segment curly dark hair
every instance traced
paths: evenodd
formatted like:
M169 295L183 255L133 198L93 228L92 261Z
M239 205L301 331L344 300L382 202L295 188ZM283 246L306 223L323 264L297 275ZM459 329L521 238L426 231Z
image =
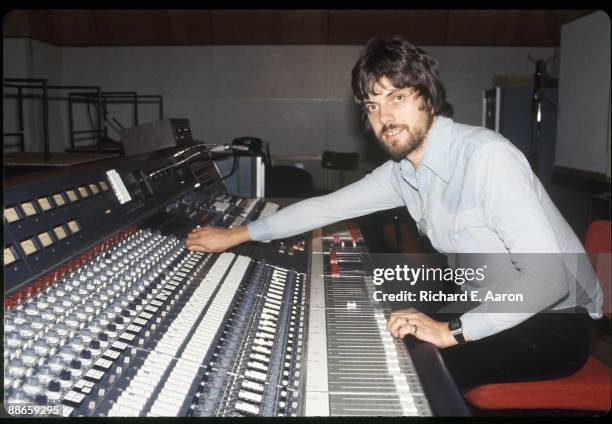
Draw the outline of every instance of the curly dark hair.
M446 92L443 84L439 77L438 62L423 50L415 46L400 36L396 36L390 39L383 39L375 38L368 41L352 71L352 79L351 83L356 103L361 106L364 120L367 124L366 116L363 104L373 92L373 87L385 77L396 88L405 88L409 87L415 90L424 102L424 107L434 115L439 115L446 101Z

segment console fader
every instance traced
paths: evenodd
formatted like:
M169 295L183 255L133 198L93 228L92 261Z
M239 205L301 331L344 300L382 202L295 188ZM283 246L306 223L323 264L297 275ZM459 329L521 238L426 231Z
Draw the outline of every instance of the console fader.
M356 387L368 381L347 377L346 383L359 382L343 391L334 379L344 366L332 353L341 354L342 336L333 332L348 316L334 301L343 301L344 286L336 283L346 270L335 261L318 270L312 268L323 245L311 246L313 240L301 236L270 243L248 243L218 255L185 250L184 236L197 225L237 226L274 212L279 205L259 199L238 198L227 193L214 163L206 152L191 153L188 158L166 152L116 162L35 181L7 184L4 196L4 400L7 405L55 405L63 416L239 416L352 415L379 415L381 407L351 408L351 397L364 406L367 392ZM391 343L378 328L384 320L384 311L374 311L366 327L378 333L369 343L382 343L380 349L371 345L372 353L388 360L371 369L367 378L390 367L384 388L396 401L390 414L426 415L432 413L415 373L402 364L411 360L404 347ZM356 300L360 311L370 311L366 280L359 278L357 292L348 296ZM335 372L324 378L330 387L316 387L320 373L328 369ZM324 351L331 361L316 371L311 371ZM327 326L327 342L313 331L319 324ZM331 408L316 409L324 397ZM399 375L407 370L408 381Z

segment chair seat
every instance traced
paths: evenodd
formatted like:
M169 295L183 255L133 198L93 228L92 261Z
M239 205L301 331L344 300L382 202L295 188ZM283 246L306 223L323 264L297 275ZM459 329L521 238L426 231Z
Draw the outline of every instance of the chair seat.
M557 409L595 411L609 412L611 405L611 388L610 369L591 355L584 366L576 373L560 379L531 382L515 383L489 384L477 387L465 394L465 398L473 405L482 409Z

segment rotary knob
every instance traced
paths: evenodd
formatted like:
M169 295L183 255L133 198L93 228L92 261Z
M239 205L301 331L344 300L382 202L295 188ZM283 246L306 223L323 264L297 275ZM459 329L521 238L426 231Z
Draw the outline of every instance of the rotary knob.
M54 378L54 374L50 368L46 365L45 365L41 367L40 367L36 373L36 375L39 380L42 384L46 385Z
M23 360L20 358L15 358L10 361L8 369L9 373L12 377L19 378L20 378L24 375L26 371Z
M80 333L80 335L84 343L89 343L92 339L93 335L90 329L88 328L84 328Z
M11 375L5 371L4 376L3 384L4 388L4 392L5 396L7 395L14 381L15 381Z
M12 317L8 316L9 317L5 317L4 322L4 333L6 334L16 330L16 326Z
M22 353L21 356L23 363L26 367L31 368L35 365L38 359L38 357L33 348L25 348Z
M75 353L79 353L84 347L84 342L82 337L80 336L76 336L71 340L70 345L72 349Z
M26 305L25 304L24 311L28 317L31 317L36 316L40 313L38 309L35 301L30 301Z
M108 338L113 339L117 337L117 325L113 323L111 323L107 325L107 329L106 333L108 334ZM100 333L100 336L102 336L103 333ZM103 341L102 337L99 338Z
M94 319L89 323L88 328L91 332L93 336L94 336L100 332L101 330L102 324L99 319Z
M53 311L55 315L59 317L59 316L64 315L65 311L66 313L66 308L63 304L63 302L59 302L58 300L53 306Z
M72 377L77 378L81 376L83 370L82 369L82 364L80 360L76 359L75 359L71 361L70 366L70 371L72 375Z
M65 322L68 328L72 330L76 329L79 325L79 321L75 313L71 313L67 318L66 316Z
M28 378L22 387L23 387L23 391L30 397L34 397L42 392L42 386L40 381L38 377L33 376Z
M76 301L72 300L71 296L65 296L62 298L61 305L66 309L68 309L72 307L78 300Z
M95 339L89 343L89 349L93 357L94 356L99 356L101 352L101 344L99 340Z
M53 347L58 345L61 339L61 335L59 333L56 329L50 329L44 336L49 346Z
M84 368L85 367L86 368L90 366L92 361L92 352L88 349L83 349L80 353L79 358Z
M66 388L70 387L72 382L72 376L71 372L67 369L63 369L59 374L59 382L61 387L65 389Z
M25 322L20 325L19 330L20 333L23 339L31 339L34 335L34 331L32 327L32 324L28 322Z
M60 348L59 353L60 358L65 362L63 363L69 363L74 357L75 356L73 351L72 350L69 346L62 346L64 347Z
M116 326L119 331L121 331L125 326L125 321L126 321L123 316L117 316L114 320L113 322Z
M60 337L64 337L68 335L69 331L69 329L67 325L61 322L55 326L55 329Z
M49 347L47 342L45 339L41 338L37 340L33 343L33 348L36 354L42 357L46 356L49 351Z
M41 310L41 315L42 319L46 322L50 322L55 320L55 314L52 307L48 307Z
M12 393L8 398L8 402L11 403L17 404L26 403L29 401L28 395L22 390L24 389L17 389L12 392Z
M94 304L92 300L87 300L82 307L84 312L87 316L91 316L94 312L95 311Z
M32 329L36 331L37 333L44 328L44 321L42 317L43 316L34 316L31 321L31 323Z
M15 312L14 317L14 323L17 325L19 325L27 321L27 316L25 313L25 312L19 310Z
M101 327L105 327L109 324L112 319L108 312L105 312L101 314L100 315L98 319L98 320Z
M57 380L52 380L48 385L45 393L47 397L50 402L56 402L60 400L61 394L61 386L59 381Z
M42 298L38 301L45 301L50 305L55 304L58 300L57 294L53 291L48 291L50 292L46 294L46 298Z
M76 317L79 322L83 322L87 321L88 317L89 317L86 311L84 306L78 306L75 312Z

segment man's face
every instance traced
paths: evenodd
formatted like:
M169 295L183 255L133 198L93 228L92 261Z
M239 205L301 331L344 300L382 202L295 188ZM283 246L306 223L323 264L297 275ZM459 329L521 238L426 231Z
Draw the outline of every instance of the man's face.
M383 78L380 83L374 85L373 92L364 103L365 110L371 127L383 148L387 151L394 160L400 160L405 158L413 152L421 147L428 134L433 122L433 113L424 109L422 100L414 90L410 88L399 89L392 86L387 79Z

